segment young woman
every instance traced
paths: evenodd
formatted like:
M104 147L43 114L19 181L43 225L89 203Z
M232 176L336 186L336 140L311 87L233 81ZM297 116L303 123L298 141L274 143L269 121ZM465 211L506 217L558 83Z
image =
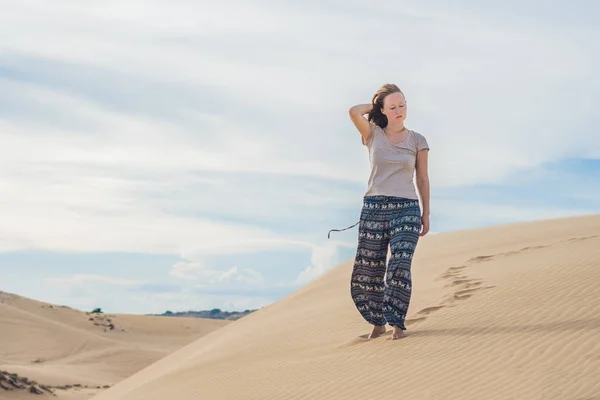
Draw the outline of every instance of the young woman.
M362 137L362 143L368 148L370 163L370 174L361 212L359 227L358 245L351 280L351 296L362 317L374 327L368 338L376 338L386 331L386 322L393 327L392 340L405 337L405 319L412 292L411 267L412 259L419 238L429 231L429 210L430 193L428 173L428 143L424 136L405 127L406 109L406 100L401 90L395 84L385 84L373 95L372 103L352 106L349 111L350 117ZM387 263L388 248L391 254Z

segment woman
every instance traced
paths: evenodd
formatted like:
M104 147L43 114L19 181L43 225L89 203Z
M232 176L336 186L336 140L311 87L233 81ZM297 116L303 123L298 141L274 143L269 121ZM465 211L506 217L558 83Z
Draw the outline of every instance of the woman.
M386 331L386 322L393 327L392 340L405 337L405 318L410 300L412 287L411 272L411 262L419 237L426 235L429 230L429 212L428 143L424 136L405 127L406 101L403 92L394 84L385 84L373 95L372 104L355 105L349 109L350 118L362 136L362 143L368 148L371 171L360 217L358 244L351 280L351 296L362 317L374 326L369 338L376 338ZM419 196L417 195L413 178L415 174ZM388 248L391 252L386 271ZM419 204L419 197L422 203L422 210Z

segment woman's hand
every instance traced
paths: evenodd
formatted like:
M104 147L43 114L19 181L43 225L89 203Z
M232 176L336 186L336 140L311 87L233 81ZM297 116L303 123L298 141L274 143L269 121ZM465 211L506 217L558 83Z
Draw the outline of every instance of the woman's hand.
M422 216L421 217L421 231L420 236L424 236L428 233L430 225L430 222L429 215L424 215Z

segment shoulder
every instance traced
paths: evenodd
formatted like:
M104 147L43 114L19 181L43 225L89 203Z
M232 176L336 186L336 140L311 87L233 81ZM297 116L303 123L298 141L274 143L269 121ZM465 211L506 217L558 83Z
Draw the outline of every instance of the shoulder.
M416 140L426 140L425 136L419 132L411 129L410 131L411 131L413 135Z
M413 130L409 130L412 132L416 146L418 152L419 151L423 149L429 149L429 146L428 141L425 136L421 133L417 131Z

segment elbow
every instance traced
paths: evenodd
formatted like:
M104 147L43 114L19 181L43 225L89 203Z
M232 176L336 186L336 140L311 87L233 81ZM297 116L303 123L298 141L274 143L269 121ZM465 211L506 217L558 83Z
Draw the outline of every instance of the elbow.
M427 185L429 185L429 178L427 175L417 176L416 182L418 186L423 187Z
M348 110L349 115L352 117L360 117L363 115L362 110L363 112L363 107L360 105L353 105L355 106L351 106Z

